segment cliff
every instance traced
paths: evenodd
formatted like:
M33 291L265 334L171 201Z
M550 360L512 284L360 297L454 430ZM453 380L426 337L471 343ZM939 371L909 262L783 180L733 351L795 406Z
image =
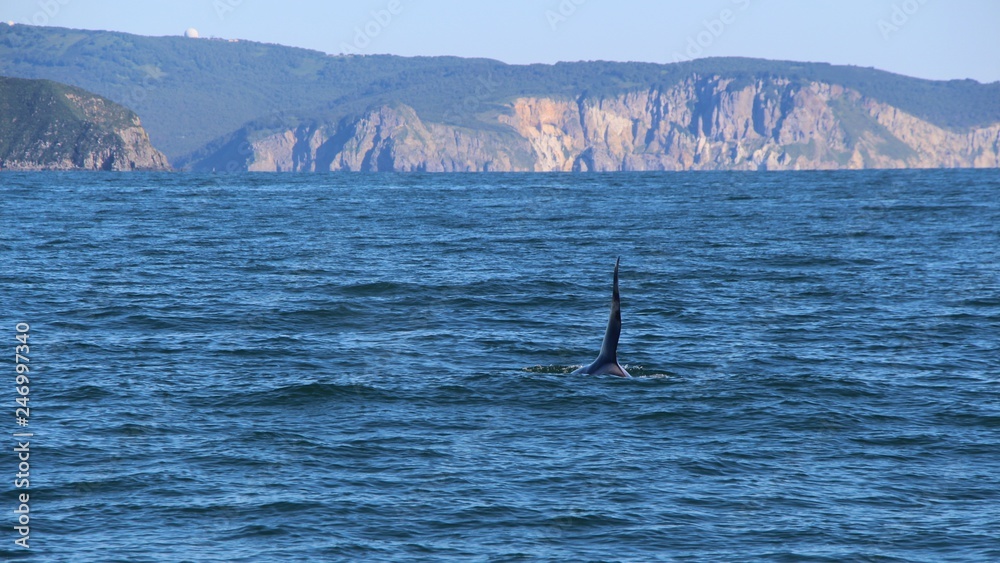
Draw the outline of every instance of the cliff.
M148 136L136 115L122 106L80 89L44 80L29 80L0 77L0 170L169 170L166 157L151 146Z
M845 166L856 153L861 166L932 163L966 165L965 137L1000 122L1000 82L984 84L971 80L926 80L863 67L734 57L707 58L668 64L598 61L513 65L481 58L340 55L251 41L228 42L25 25L0 26L0 75L50 80L83 88L138 112L153 142L178 166L198 166L233 140L227 156L210 160L203 168L321 169L423 169L557 169L594 164L598 169L751 166ZM841 130L795 141L808 127L797 118L820 118L824 126L834 122L807 113L820 110L833 117ZM913 135L901 140L918 153L914 157L881 128L912 129ZM745 134L727 129L746 119L759 126ZM650 138L616 129L634 121ZM776 112L768 130L762 116L752 117L755 106L759 112ZM566 115L554 121L533 123L547 111ZM865 104L891 108L895 118ZM725 155L732 150L748 152L740 158ZM323 145L325 150L311 154L313 144ZM606 146L600 129L609 126ZM288 144L306 154L289 154Z
M461 126L427 121L407 104L378 105L359 115L333 123L309 122L275 130L241 129L218 148L190 160L188 167L201 170L297 171L575 171L762 170L967 167L1000 167L1000 123L956 131L938 126L884 102L839 85L777 78L737 79L716 75L694 75L667 88L638 89L620 94L513 98L499 113L479 117L479 124Z

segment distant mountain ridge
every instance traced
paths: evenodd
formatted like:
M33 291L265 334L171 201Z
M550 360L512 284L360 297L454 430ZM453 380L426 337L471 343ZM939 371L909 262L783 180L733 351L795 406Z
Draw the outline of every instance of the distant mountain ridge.
M0 170L169 170L166 157L152 147L138 117L126 108L81 89L45 80L34 80L0 77Z
M920 80L866 68L735 58L706 59L674 64L587 62L546 65L507 65L498 61L449 57L333 56L308 50L242 41L236 43L175 37L143 37L119 33L0 25L0 74L53 79L85 87L127 105L142 115L150 135L176 165L207 170L614 170L997 166L1000 83Z
M740 86L727 77L694 75L688 80L667 90L651 89L623 94L574 98L517 98L510 114L498 115L499 128L473 128L423 121L413 108L400 104L375 107L361 116L336 122L313 122L276 130L248 126L180 164L196 170L213 171L472 171L566 171L763 170L971 167L1000 168L1000 124L958 133L932 125L895 108L839 86L817 83L798 85L785 80L762 80Z

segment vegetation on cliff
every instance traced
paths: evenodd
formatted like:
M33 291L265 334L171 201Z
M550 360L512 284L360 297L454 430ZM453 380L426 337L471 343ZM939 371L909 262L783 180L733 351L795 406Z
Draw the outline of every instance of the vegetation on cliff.
M151 147L136 115L131 111L115 103L78 88L46 80L32 80L0 77L0 169L85 169L110 170L167 169L166 157Z
M739 90L755 82L782 80L801 87L813 83L836 84L903 111L937 127L958 133L1000 122L1000 83L982 84L972 81L928 81L866 68L737 58L714 58L674 64L583 62L548 65L509 65L493 60L448 57L334 56L309 50L244 41L234 42L176 37L144 37L121 33L0 25L0 74L57 80L89 89L138 111L155 143L173 159L187 155L214 141L219 144L245 126L265 133L316 122L332 123L360 119L372 108L406 103L425 121L481 130L502 130L495 117L508 111L516 99L535 97L570 99L612 97L635 91L665 91L695 76L720 76L730 80L730 89Z

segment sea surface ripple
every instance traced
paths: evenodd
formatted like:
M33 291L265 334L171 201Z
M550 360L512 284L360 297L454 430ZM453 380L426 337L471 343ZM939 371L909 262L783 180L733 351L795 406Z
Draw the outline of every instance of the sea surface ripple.
M4 523L0 559L85 562L204 561L1000 561L1000 178L995 171L871 171L861 172L612 174L268 175L2 173L2 312L8 349L19 321L31 325L31 553L14 545L14 453L0 454ZM607 317L612 267L620 254L624 328L618 358L636 378L569 376L597 354ZM8 384L4 408L12 415L14 392Z

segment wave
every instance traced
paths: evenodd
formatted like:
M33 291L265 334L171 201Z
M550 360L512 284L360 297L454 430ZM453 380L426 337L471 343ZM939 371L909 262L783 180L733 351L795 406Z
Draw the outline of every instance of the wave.
M237 407L245 407L266 406L278 408L288 406L297 407L346 401L353 402L377 402L398 400L397 396L391 391L379 387L367 381L335 383L325 383L315 382L291 385L260 391L256 391L224 397L216 402L216 406Z

